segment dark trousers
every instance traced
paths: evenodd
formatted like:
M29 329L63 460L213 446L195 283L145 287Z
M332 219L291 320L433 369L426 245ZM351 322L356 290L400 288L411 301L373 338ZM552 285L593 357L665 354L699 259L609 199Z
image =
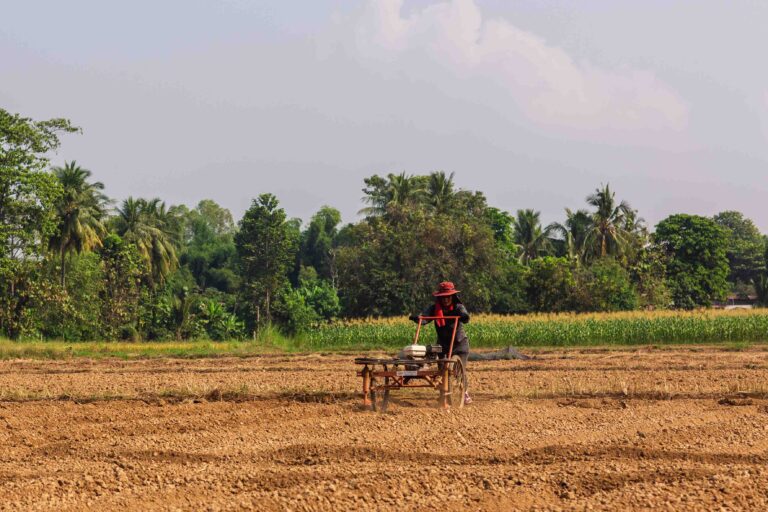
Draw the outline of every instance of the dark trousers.
M464 372L464 385L465 391L468 391L468 383L469 385L468 378L467 366L468 360L468 352L464 352L462 353L455 353L454 355L459 357L462 361Z
M458 356L461 360L463 365L464 371L464 384L465 390L468 390L468 384L469 386L467 367L468 360L469 346L468 342L465 337L462 342L458 347L460 351L456 351L456 345L454 345L454 352L451 354L454 356ZM450 348L450 343L444 343L439 340L443 351L443 357L447 357L449 348Z

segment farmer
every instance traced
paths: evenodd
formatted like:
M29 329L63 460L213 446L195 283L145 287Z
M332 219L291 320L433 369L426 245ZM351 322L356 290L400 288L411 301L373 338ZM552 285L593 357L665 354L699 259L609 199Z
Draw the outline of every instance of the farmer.
M429 305L421 314L422 317L460 316L460 322L457 327L452 354L460 357L464 367L465 380L464 385L465 389L464 404L472 403L468 390L468 381L466 377L466 372L469 349L469 344L467 336L461 324L469 322L469 313L458 296L459 290L456 290L452 282L445 281L440 283L437 290L432 294L436 298L434 303ZM438 341L442 348L442 352L447 358L449 350L454 327L454 319L447 320L436 318L435 325ZM419 315L410 315L410 319L415 322L419 321ZM433 320L421 320L422 325L428 323Z

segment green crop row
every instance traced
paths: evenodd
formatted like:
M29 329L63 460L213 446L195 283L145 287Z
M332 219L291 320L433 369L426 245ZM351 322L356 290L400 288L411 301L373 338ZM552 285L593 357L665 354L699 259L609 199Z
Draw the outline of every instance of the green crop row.
M564 346L693 343L750 342L768 340L768 310L747 311L660 312L572 315L536 315L518 316L480 315L464 326L471 343L474 347L524 346ZM304 335L304 342L313 348L374 347L391 348L405 345L413 341L417 325L405 319L372 319L364 321L338 322L322 325ZM435 336L432 325L423 327L419 342L434 342Z

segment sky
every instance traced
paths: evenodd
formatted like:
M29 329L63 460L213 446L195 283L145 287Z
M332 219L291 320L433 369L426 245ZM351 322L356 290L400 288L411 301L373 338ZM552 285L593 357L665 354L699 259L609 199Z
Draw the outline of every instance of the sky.
M608 182L619 200L627 200L651 226L674 212L709 215L726 210L740 210L768 234L768 67L764 63L768 41L768 2L691 0L598 1L540 0L313 0L309 2L226 0L103 1L7 0L0 23L0 108L39 120L65 116L82 128L82 134L65 136L52 161L55 166L71 160L92 171L111 197L160 197L168 203L193 205L208 197L228 208L238 220L254 198L267 191L276 195L289 216L308 220L323 204L339 208L346 223L358 219L365 176L393 173L424 174L438 170L453 173L459 188L484 191L490 205L512 212L525 208L539 210L544 223L564 220L564 208L586 208L585 197Z

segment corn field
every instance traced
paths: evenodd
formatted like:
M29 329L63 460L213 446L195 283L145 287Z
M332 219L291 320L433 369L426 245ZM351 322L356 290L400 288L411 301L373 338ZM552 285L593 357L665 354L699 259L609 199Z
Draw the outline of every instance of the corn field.
M563 346L741 342L768 341L768 309L724 310L632 312L583 314L474 315L465 328L473 347L526 346ZM324 324L306 334L304 341L316 348L338 348L359 346L389 348L402 346L412 341L415 333L416 324L403 317L398 318L350 320ZM429 325L422 327L421 343L434 342L434 328Z

